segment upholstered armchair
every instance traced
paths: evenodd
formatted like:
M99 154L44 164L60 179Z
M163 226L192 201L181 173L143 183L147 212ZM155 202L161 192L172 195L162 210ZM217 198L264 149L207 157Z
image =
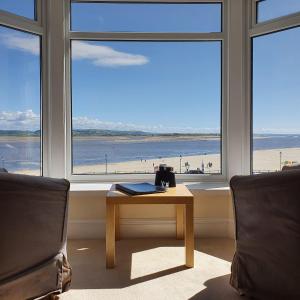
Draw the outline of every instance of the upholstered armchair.
M14 300L33 299L40 297L44 297L65 291L69 286L71 278L71 269L66 257L66 228L68 205L69 182L65 180L53 179L41 177L11 174L1 171L0 176L0 299Z
M290 171L248 176L236 176L232 178L230 184L233 196L236 227L236 251L232 265L231 284L240 294L263 300L273 300L277 299L300 300L300 170L288 170Z

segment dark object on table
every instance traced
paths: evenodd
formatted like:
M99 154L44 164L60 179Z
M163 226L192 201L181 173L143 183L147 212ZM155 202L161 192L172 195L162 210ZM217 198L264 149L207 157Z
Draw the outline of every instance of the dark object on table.
M187 171L187 174L203 174L205 173L198 168L197 170L191 170Z
M137 184L129 183L125 183L123 184L116 184L116 189L120 191L124 192L130 195L141 195L145 194L162 193L166 191L167 190L161 187L158 187L152 184L148 183L135 183Z
M159 170L156 172L155 183L156 186L166 185L167 182L169 186L170 187L176 187L175 173L173 171L173 167L168 166L164 164L162 164L159 166Z
M300 230L300 170L292 170L288 171L248 176L236 176L231 179L230 185L233 193L236 230L236 252L232 264L231 285L242 294L255 299L281 300L286 299L293 300L300 299Z
M296 170L300 170L300 164L295 164L293 165L289 165L289 166L287 165L282 167L282 171Z
M69 288L71 277L71 269L66 256L66 240L69 182L63 179L55 179L33 176L19 175L0 172L0 238L0 299L18 300L23 299L33 299L63 292Z

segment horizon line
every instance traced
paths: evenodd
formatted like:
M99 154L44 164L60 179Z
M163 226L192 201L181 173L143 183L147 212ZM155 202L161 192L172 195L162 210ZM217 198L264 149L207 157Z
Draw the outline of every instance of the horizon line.
M75 128L71 130L73 131L101 131L118 132L123 133L121 132L131 133L129 132L136 133L142 133L150 135L152 134L155 135L166 135L170 134L175 135L196 135L200 134L205 135L221 135L221 133L217 132L180 132L176 131L170 132L155 132L140 130L139 129L133 130L105 129L91 128L83 129L79 128ZM254 132L253 135L300 135L300 132L285 132L280 133L276 132ZM34 133L42 131L39 129L23 129L25 130L19 129L0 129L0 133L9 132L14 132L12 131L23 133L27 132L30 133Z

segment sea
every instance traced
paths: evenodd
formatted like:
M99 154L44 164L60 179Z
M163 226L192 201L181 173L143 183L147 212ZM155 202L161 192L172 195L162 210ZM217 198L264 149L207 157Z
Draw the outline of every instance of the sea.
M101 164L105 163L122 162L138 160L158 159L164 157L173 157L188 156L206 154L220 154L221 146L220 140L216 139L207 140L183 139L155 140L157 141L140 140L135 137L126 141L114 140L110 138L93 139L95 138L74 139L73 144L73 166ZM8 140L0 139L0 167L4 167L13 172L26 169L40 169L41 150L39 140L30 139L26 141L17 138L14 140ZM261 135L255 137L253 141L253 150L261 150L283 148L300 148L300 135Z

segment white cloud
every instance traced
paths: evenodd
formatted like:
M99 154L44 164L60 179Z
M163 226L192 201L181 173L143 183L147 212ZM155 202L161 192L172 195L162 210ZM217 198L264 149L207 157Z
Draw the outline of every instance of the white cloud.
M40 125L40 117L37 113L36 115L32 110L28 110L21 112L22 111L12 112L0 111L0 129L3 130L35 130L39 129Z
M1 34L0 36L0 40L3 44L9 48L14 49L20 50L34 55L39 55L40 51L39 40L39 38L35 36L30 36L18 34L14 33L15 34Z
M183 127L167 127L159 124L154 126L152 125L144 125L131 123L117 122L104 121L97 118L91 118L82 116L80 117L73 117L73 129L99 129L108 130L131 131L142 131L156 133L212 133L219 132L219 128L205 128ZM16 111L14 112L0 111L0 130L38 130L40 127L40 116L31 110L27 110L25 111Z
M81 60L88 60L92 62L95 66L114 67L129 66L137 66L146 64L150 61L148 58L142 55L129 53L118 51L110 47L102 45L98 45L86 42L80 41L74 41L72 44L72 54L74 59ZM23 51L35 55L39 55L40 51L39 41L38 37L34 36L30 36L22 34L16 33L9 34L5 33L0 35L0 40L6 47Z
M115 67L126 66L143 65L148 63L149 59L143 55L133 54L128 53L115 50L112 48L107 46L91 44L91 43L79 41L74 41L72 44L72 57L79 60L82 59L90 60L94 65L98 66Z
M254 134L300 134L300 128L294 128L290 127L292 128L255 128L254 130Z

